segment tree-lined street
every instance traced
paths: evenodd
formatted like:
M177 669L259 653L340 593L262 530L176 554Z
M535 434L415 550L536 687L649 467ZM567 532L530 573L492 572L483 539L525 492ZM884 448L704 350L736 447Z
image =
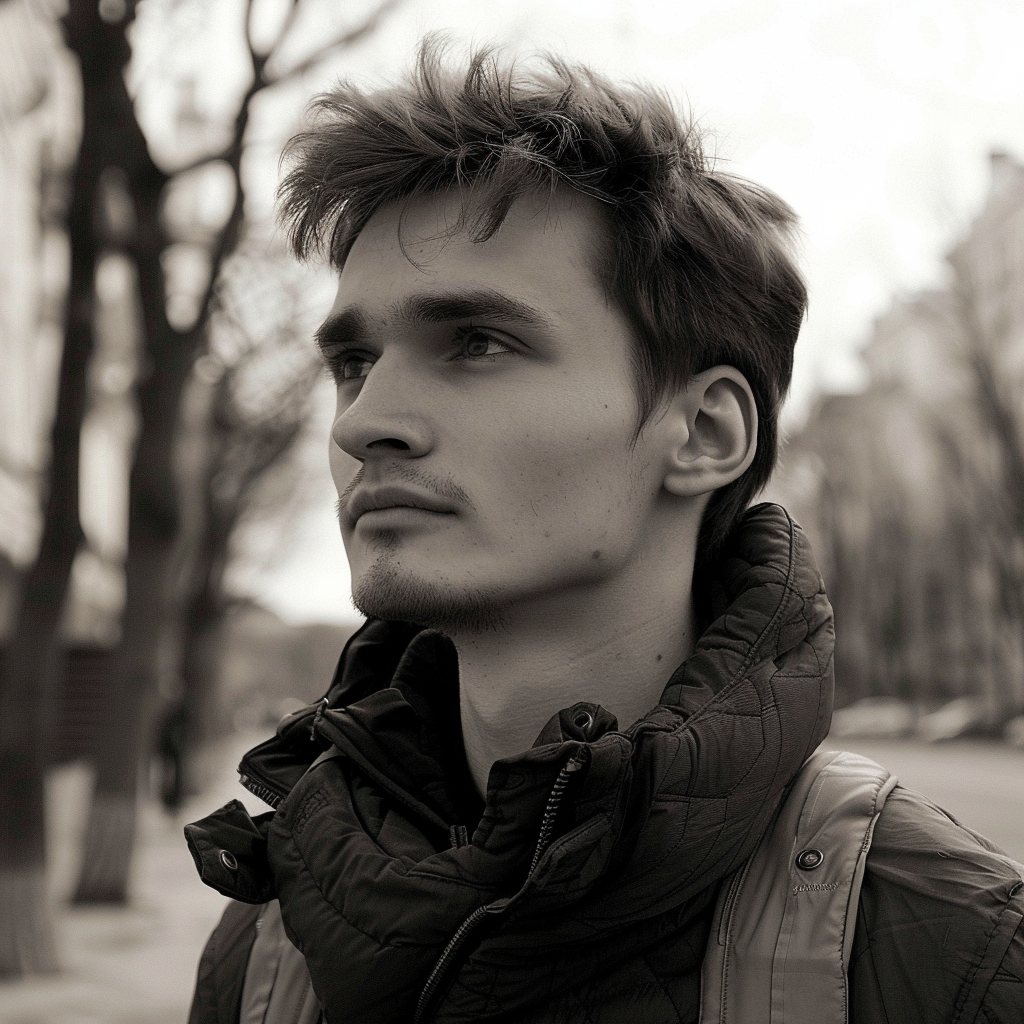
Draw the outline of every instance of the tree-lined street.
M82 762L52 772L47 795L50 848L48 880L62 974L0 984L0 1024L182 1024L186 1018L198 959L206 938L220 914L226 899L200 883L182 835L182 825L235 797L260 812L267 808L239 786L234 767L244 750L263 736L235 735L211 752L213 787L171 817L154 798L146 803L139 814L137 855L133 865L132 902L129 907L76 907L67 903L77 877L81 833L87 823L89 774Z

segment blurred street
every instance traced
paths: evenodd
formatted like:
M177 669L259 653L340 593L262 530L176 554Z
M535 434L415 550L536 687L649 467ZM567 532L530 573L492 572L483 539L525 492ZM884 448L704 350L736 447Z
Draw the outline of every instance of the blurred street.
M200 884L181 834L181 824L205 814L235 795L254 811L266 809L237 785L234 767L243 750L262 737L248 733L225 742L215 753L214 786L174 818L168 817L152 802L140 817L141 832L131 908L127 910L68 909L65 900L74 876L74 837L83 825L87 777L81 769L63 769L51 786L52 891L61 908L56 915L65 973L59 978L0 985L0 1024L182 1024L186 1018L198 955L223 906L222 898ZM1024 751L997 744L965 741L936 746L908 741L846 740L825 745L852 749L883 763L897 774L903 784L923 792L963 822L991 838L1017 859L1024 861Z
M234 797L258 814L268 808L238 785L235 767L243 752L266 735L242 734L230 738L211 753L211 789L171 818L156 801L148 801L140 815L131 904L128 909L71 908L67 901L76 876L78 841L85 823L89 775L80 765L56 771L48 792L48 823L51 842L50 879L63 972L59 978L0 983L0 1024L182 1024L187 1016L198 959L206 938L220 915L225 899L200 883L182 833L182 825L204 815Z
M885 766L896 775L901 785L922 793L967 826L984 835L1017 860L1024 863L1024 750L992 742L961 740L935 745L912 740L877 740L846 738L834 740L830 737L823 746L834 749L847 749L864 755Z

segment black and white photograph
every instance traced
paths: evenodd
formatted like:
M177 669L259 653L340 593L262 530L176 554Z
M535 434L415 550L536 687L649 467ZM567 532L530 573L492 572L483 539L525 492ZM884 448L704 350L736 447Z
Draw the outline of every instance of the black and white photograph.
M1005 0L0 0L0 1024L1024 1024L1024 4Z

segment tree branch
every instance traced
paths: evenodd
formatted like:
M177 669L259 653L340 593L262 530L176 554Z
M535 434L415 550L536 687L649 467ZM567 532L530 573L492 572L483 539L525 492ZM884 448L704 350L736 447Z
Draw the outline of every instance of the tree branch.
M314 69L327 57L335 51L352 45L375 30L382 20L402 4L405 0L382 0L375 10L359 25L316 50L297 65L273 77L267 78L266 84L274 85L297 78Z
M189 173L208 165L220 161L226 161L230 159L231 151L230 147L214 153L207 154L179 167L175 167L170 173L171 177Z
M966 344L963 356L974 387L974 404L981 421L998 447L1005 476L1004 484L1009 501L1007 510L1017 536L1024 536L1024 444L1021 433L1021 426L1014 402L1000 385L999 353L1007 347L1012 322L1004 304L986 319L982 307L981 285L966 267L958 267L954 287L958 316ZM999 282L1000 295L1005 296L1009 287L1005 272Z
M255 69L260 58L256 52L252 37L252 13L254 4L254 0L246 0L244 19L244 35L247 48L254 67Z
M296 20L300 6L299 0L291 0L291 4L280 29L277 40L272 45L266 56L267 63L272 61L278 53L288 36Z

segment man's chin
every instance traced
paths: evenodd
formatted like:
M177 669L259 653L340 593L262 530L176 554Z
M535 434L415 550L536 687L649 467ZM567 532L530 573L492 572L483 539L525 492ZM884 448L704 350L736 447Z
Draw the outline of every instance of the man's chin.
M369 569L353 581L352 599L356 608L366 616L387 620L411 622L452 635L501 630L506 623L495 597L485 591L457 587L444 577L427 580L413 573L404 571L389 558L380 556Z

